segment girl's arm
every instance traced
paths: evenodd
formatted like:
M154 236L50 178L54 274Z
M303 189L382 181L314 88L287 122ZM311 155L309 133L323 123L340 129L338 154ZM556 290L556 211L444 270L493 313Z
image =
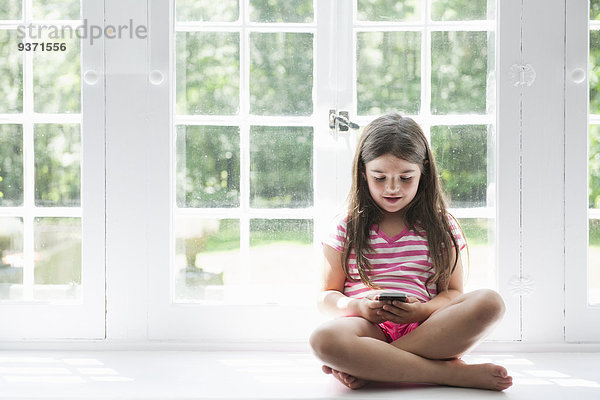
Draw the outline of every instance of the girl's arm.
M442 308L455 298L463 294L463 269L461 257L459 252L456 267L451 276L449 282L448 290L441 290L438 287L438 294L428 302L426 303L429 313L425 319L438 310ZM452 265L454 262L454 257L451 260ZM456 256L455 252L453 256Z
M461 258L459 252L457 263L449 281L449 285L447 290L441 290L438 287L438 294L426 303L422 303L414 297L408 297L408 302L406 303L395 301L391 304L384 305L380 315L387 320L397 323L402 323L423 322L434 313L447 305L455 298L459 296L463 293L463 268ZM455 251L450 263L454 264Z
M329 246L325 245L323 247L324 256L323 279L322 292L319 297L318 304L319 310L325 313L336 316L360 316L372 322L380 323L385 320L376 313L382 309L383 303L368 298L358 299L348 297L343 294L345 280L346 278L342 268L342 254Z

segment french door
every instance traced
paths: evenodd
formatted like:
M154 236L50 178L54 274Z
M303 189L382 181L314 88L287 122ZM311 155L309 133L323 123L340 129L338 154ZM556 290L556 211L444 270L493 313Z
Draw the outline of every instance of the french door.
M3 322L0 339L105 338L104 277L104 56L103 40L81 39L72 31L83 28L83 20L94 26L103 26L103 8L101 3L90 1L63 2L57 6L44 1L5 1L0 16L0 37L2 80L2 99L0 103L0 313Z
M168 254L163 245L150 248L152 263L150 268L149 331L150 339L261 340L303 340L321 319L314 306L320 277L320 241L337 212L342 213L350 182L350 164L360 130L329 128L330 112L348 111L350 119L362 126L382 113L396 111L416 119L428 134L449 193L451 209L463 226L471 246L467 288L491 287L504 293L509 312L495 339L520 340L520 291L511 291L511 282L521 282L519 253L501 250L519 246L519 183L518 154L513 150L519 139L519 130L511 130L511 120L518 123L520 87L514 85L510 74L498 74L500 48L510 64L519 62L518 20L507 4L501 26L496 2L479 2L464 9L459 3L444 6L436 1L406 1L402 7L365 1L312 1L280 2L276 8L262 1L230 1L215 8L196 2L176 0L173 7L150 1L150 39L171 31L171 41L149 44L153 52L173 59L169 69L162 70L166 83L153 87L153 93L170 94L168 106L163 99L161 112L170 111L170 136L161 135L150 174L163 180L154 182L170 190L155 192L161 196L161 222L151 234L158 243L170 243ZM169 149L170 176L164 174L165 149Z

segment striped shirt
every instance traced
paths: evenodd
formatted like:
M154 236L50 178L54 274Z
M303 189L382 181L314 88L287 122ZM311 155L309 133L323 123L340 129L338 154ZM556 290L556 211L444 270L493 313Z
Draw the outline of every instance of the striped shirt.
M371 269L366 271L374 284L385 290L402 292L415 297L423 302L430 300L437 294L436 283L430 283L426 286L427 279L434 274L429 253L429 249L425 230L417 231L407 228L397 235L390 238L382 231L378 229L378 225L373 225L370 230L369 244L374 251L365 253L371 265ZM349 269L350 275L355 281L345 278L344 293L347 297L362 298L372 293L380 292L370 288L362 283L356 265L354 249L352 250L349 261ZM323 243L342 253L347 240L346 229L347 217L338 222L336 229L323 241ZM461 250L466 246L466 242L457 223L453 218L449 216L449 221L452 232Z

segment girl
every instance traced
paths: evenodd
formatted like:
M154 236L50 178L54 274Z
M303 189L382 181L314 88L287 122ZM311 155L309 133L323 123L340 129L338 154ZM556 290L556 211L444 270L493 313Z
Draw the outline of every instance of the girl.
M349 199L348 215L340 221L334 234L324 242L324 282L319 304L321 310L339 317L319 327L310 337L311 348L324 364L323 371L332 375L348 387L356 390L371 381L398 382L417 382L498 390L504 390L512 385L512 379L502 366L491 364L468 365L459 359L481 340L501 318L504 312L504 303L498 294L488 289L463 294L461 251L466 245L456 220L447 213L435 163L427 141L421 129L412 119L391 114L376 119L366 127L360 139L353 165L353 181ZM377 300L382 290L407 293L406 302Z

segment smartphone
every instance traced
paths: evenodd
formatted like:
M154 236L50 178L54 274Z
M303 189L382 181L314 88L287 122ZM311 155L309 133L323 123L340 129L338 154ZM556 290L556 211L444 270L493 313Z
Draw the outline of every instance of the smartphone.
M402 302L407 302L407 295L403 293L393 292L383 292L379 294L378 300L381 301L392 301L394 300Z

